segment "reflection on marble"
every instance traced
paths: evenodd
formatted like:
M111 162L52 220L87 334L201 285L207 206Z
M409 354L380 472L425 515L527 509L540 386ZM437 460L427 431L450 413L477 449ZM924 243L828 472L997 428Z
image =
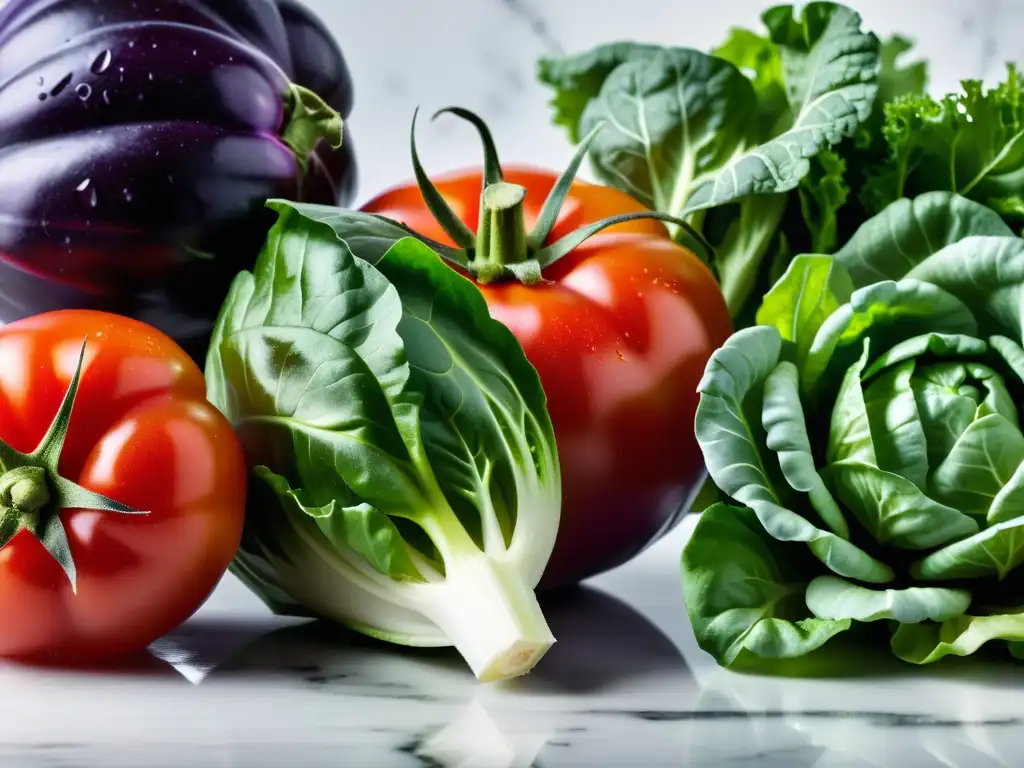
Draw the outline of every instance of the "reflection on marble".
M679 529L630 565L595 580L593 586L545 599L545 610L558 641L532 675L502 685L479 685L452 651L394 648L323 623L273 617L230 579L192 621L151 648L151 654L115 669L63 673L0 665L0 765L93 766L408 766L490 768L581 766L760 766L834 768L858 766L1014 766L1024 737L1024 668L1011 663L956 660L921 670L905 667L884 654L859 654L857 668L830 678L751 677L720 670L696 647L683 612L677 565L679 552L694 524L688 517Z

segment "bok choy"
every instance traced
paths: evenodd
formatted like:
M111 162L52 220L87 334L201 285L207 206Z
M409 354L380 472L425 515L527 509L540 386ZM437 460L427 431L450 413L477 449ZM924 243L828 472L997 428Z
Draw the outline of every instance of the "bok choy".
M330 207L271 202L279 216L253 272L239 274L219 317L207 365L208 396L234 423L252 468L245 535L232 570L276 612L325 617L385 641L412 646L455 646L480 680L497 680L528 672L554 642L534 592L554 545L559 522L561 486L555 439L539 379L510 330L491 318L477 287L444 264L432 248L413 238L402 239L385 249L350 247L332 227L342 212Z

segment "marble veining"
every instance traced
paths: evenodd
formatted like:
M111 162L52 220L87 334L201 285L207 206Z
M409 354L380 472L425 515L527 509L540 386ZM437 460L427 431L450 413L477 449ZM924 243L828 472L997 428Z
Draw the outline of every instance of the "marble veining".
M152 646L150 655L110 669L67 673L0 666L0 765L75 766L427 766L538 767L573 766L888 766L1013 766L1024 732L1020 667L999 663L951 664L920 671L880 659L867 663L864 675L837 679L786 679L746 676L720 670L696 647L684 614L677 568L678 554L693 526L690 518L638 560L573 593L545 598L545 608L558 642L531 676L500 685L478 685L451 651L391 648L322 623L274 617L231 577L189 623Z
M677 557L693 523L686 518L678 529L635 561L572 594L547 599L545 608L558 642L531 676L499 686L478 686L451 651L390 648L317 623L273 617L257 599L229 576L195 618L153 646L149 655L115 668L71 673L0 666L0 766L91 766L471 766L479 768L582 766L888 766L1005 766L1017 764L1024 733L1024 668L980 661L916 670L881 659L860 677L784 680L725 673L697 648L684 613ZM407 132L416 105L427 113L454 102L478 111L491 122L504 158L562 168L572 153L562 133L550 124L546 92L534 80L536 58L623 38L709 48L734 24L754 26L767 0L730 0L710 4L656 0L307 0L337 32L357 82L357 105L348 133L361 159L361 200L411 175ZM933 88L953 89L963 77L997 77L1007 59L1019 58L1024 9L1016 0L864 0L852 3L880 35L910 31L918 40L917 54L931 59ZM445 119L421 124L419 137L425 165L434 172L479 163L480 149L472 129Z

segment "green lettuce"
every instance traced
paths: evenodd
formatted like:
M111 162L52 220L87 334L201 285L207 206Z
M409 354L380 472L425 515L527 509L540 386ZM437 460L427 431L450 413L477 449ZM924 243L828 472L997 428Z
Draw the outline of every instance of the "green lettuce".
M777 236L790 196L811 173L813 159L853 134L872 113L878 88L880 45L875 35L861 31L859 15L842 5L813 1L796 17L793 6L776 6L763 13L766 35L737 30L713 55L687 48L621 43L605 45L581 55L540 62L539 78L554 89L555 121L568 127L573 140L603 125L590 147L590 162L598 178L631 194L652 209L689 220L715 248L713 264L732 314L739 318L775 263L773 257L786 249ZM840 186L835 183L835 164L814 177L806 204L823 210L819 237L830 239Z
M935 99L925 95L905 95L884 105L885 122L881 130L888 147L888 156L873 169L861 195L868 210L879 211L900 197L913 197L926 191L945 190L978 201L997 211L1008 221L1024 222L1024 82L1015 66L1009 64L1006 80L987 90L980 81L969 80L962 82L962 92Z
M992 209L949 192L898 200L862 228L836 255L799 255L766 295L753 326L737 332L710 360L701 384L695 430L713 482L727 500L707 508L681 556L686 604L699 644L725 666L769 666L773 660L803 656L858 625L889 627L891 652L907 662L923 665L949 655L968 655L991 641L1024 642L1024 607L1020 598L1024 563L1024 438L1017 404L1024 389L1024 244Z

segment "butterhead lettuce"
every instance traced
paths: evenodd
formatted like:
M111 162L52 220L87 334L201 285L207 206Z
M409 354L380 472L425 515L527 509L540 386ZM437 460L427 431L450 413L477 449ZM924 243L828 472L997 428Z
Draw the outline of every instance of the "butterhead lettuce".
M1024 445L1019 408L1024 388L1024 240L1014 236L997 213L963 197L937 192L896 202L868 223L835 255L799 255L762 301L755 326L739 331L711 358L702 382L695 429L712 480L729 500L705 510L682 556L686 604L699 644L725 666L804 656L859 623L889 628L892 653L906 661L922 665L950 654L967 656L989 641L1024 642Z

